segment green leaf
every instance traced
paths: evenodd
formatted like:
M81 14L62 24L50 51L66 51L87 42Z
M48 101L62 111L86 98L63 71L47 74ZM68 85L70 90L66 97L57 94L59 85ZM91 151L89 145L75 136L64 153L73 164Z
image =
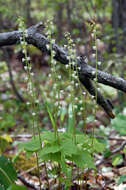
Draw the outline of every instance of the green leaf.
M109 158L112 154L112 153L109 148L107 148L104 153L104 157L107 158Z
M76 142L79 144L83 145L83 147L87 149L92 151L93 152L103 152L104 151L104 147L105 147L103 143L98 142L98 140L94 138L93 139L88 137L87 135L83 134L81 135L76 135ZM92 140L93 142L93 147L92 144Z
M2 152L6 151L7 147L8 149L9 147L10 146L8 140L7 142L6 138L3 137L5 136L0 136L0 153L4 153Z
M43 155L41 156L40 154L41 157L40 158L45 161L52 160L50 161L55 161L59 163L61 162L61 153L59 152L55 152L57 153L51 153Z
M73 132L75 124L75 120L74 115L73 106L71 103L69 106L68 113L69 117L68 122L68 126L67 131L68 133L73 134Z
M126 182L126 175L122 175L124 176L121 176L118 182L118 186L119 185L124 182Z
M28 189L24 186L20 186L15 184L10 185L12 186L8 186L10 187L6 190L26 190Z
M1 156L0 159L0 184L4 186L6 190L10 185L11 184L17 179L17 175L16 171L13 166L11 162L4 156Z
M103 1L101 0L96 0L98 10L99 9L103 6L102 5Z
M76 142L80 144L87 144L91 143L91 140L87 135L83 134L81 135L76 135Z
M119 165L123 163L123 159L122 155L118 154L119 155L115 155L112 159L112 165L115 166Z
M72 160L73 158L73 160L79 168L94 168L95 169L94 161L90 154L89 155L88 151L80 151L78 155L73 155Z
M46 141L45 140L50 143L54 142L56 140L54 132L43 132L41 135L42 141Z
M64 155L71 156L74 154L78 154L78 148L75 144L72 139L65 139L62 143L61 147L61 151Z
M67 166L66 164L64 155L61 154L61 164L62 170L67 177L69 176Z
M42 151L41 149L39 153L40 157L43 157L43 155L47 155L46 154L59 152L61 148L56 142L55 144L47 145L42 148Z
M60 111L60 119L62 123L63 123L65 116L67 113L67 109L64 107L62 107Z
M23 143L19 144L20 147L25 149L27 151L31 152L35 152L41 149L41 144L38 138L34 139L32 139L32 140L26 143Z
M116 118L112 120L111 125L114 129L120 133L120 135L125 135L126 133L126 126L125 128L126 124L126 117L124 115L120 114L118 114Z
M6 129L11 128L15 126L16 124L16 122L13 115L6 113L8 114L5 114L3 115L3 119L1 121L0 129L3 129L8 130Z
M98 152L103 152L105 147L104 144L100 143L99 143L97 139L93 139L93 146L94 152L100 153Z
M54 131L56 130L56 125L55 121L53 117L53 115L49 106L47 102L45 104L50 118Z

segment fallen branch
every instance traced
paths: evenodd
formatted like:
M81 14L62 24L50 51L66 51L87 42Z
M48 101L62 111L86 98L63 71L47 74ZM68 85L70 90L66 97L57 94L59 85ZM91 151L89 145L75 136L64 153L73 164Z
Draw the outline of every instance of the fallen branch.
M18 176L18 179L26 186L32 189L36 190L40 189L38 188L33 184L28 182L24 177L20 176Z
M96 91L96 89L93 84L91 80L94 80L96 77L96 71L97 73L97 80L98 82L103 84L108 85L124 92L126 92L126 82L124 79L115 77L107 73L97 70L89 65L88 66L82 57L77 57L77 64L80 69L81 70L78 70L80 82L85 86L89 93L95 97L97 94L97 102L105 111L109 116L109 117L113 118L115 117L112 111L113 108L110 102L103 97L99 91ZM39 33L39 27L44 25L41 23L27 29L27 34L29 35L25 38L28 43L33 45L42 51L50 55L51 51L46 47L50 43L48 39L43 35ZM20 37L22 37L22 32L20 31L12 31L14 32L1 33L0 36L0 46L12 45L16 44L20 42ZM68 56L68 52L63 49L63 48L58 46L57 44L53 44L53 49L55 52L55 56L54 58L61 63L65 65L69 63Z

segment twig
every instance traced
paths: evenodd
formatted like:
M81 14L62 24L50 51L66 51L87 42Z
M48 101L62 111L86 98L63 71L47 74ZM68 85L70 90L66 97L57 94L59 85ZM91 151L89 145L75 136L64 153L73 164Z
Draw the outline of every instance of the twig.
M36 169L38 167L36 166L33 167L21 173L20 176L22 176ZM39 167L43 166L44 164L45 163L41 163L40 165L39 163Z
M110 140L111 140L115 141L113 140L118 141L124 141L125 139L123 136L122 138L116 137L107 137L109 136L105 137ZM95 136L95 138L102 139L106 138L103 136Z
M21 176L18 176L18 178L22 183L28 187L29 187L35 190L39 190L38 189L34 184L32 184L25 180L25 178Z
M124 149L125 145L126 145L126 141L124 141L119 148L117 148L112 151L111 150L111 154L110 157ZM95 167L97 167L102 164L102 163L106 161L106 160L103 156L101 159L97 161L95 165L97 166Z

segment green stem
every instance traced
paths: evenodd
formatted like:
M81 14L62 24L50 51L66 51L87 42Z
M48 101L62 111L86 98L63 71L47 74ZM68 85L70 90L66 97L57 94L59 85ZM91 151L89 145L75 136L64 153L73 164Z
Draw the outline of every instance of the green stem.
M7 179L10 184L13 184L13 182L6 173L1 167L0 170L2 173Z

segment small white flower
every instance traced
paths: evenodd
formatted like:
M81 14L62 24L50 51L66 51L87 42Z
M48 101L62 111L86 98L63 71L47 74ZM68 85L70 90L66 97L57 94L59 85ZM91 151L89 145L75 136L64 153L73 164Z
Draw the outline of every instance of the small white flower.
M93 32L96 33L96 29L94 27Z
M92 75L95 75L97 73L94 71L92 71Z
M22 51L25 55L26 51L24 48Z
M72 65L75 66L76 64L75 60L74 62L73 60Z
M22 62L25 62L25 58L22 58Z
M27 105L30 105L30 102L26 102Z
M101 65L101 61L98 61L98 65L100 66Z
M68 63L66 66L65 64L66 69L70 68L69 67Z
M76 102L78 99L78 97L75 97Z
M83 92L83 95L86 95L86 92Z
M39 103L39 100L36 100L35 103Z
M24 69L27 70L29 68L26 66L24 66Z
M35 73L31 72L31 76L34 76L34 74Z
M67 56L67 58L69 61L71 57L69 56Z
M32 116L35 116L37 114L34 112L33 111Z
M78 102L81 104L84 102L81 100Z
M97 82L98 81L97 78L94 78L94 82Z
M61 75L58 75L58 79L61 79Z
M78 79L78 76L76 75L75 74L74 79Z
M83 107L81 107L80 110L83 111Z
M93 59L96 55L94 52L92 55Z
M51 42L53 44L55 44L55 39L52 39Z
M46 44L46 47L48 51L50 48L49 44Z
M65 43L64 48L67 48L67 45Z
M91 95L91 98L94 99L95 99L95 96Z
M91 33L92 38L94 38L94 33Z
M64 90L60 90L60 93L63 94L64 92Z
M24 45L24 41L19 42L22 44L20 45Z
M32 59L29 57L27 57L27 61L30 61Z
M75 77L75 73L72 73L72 77Z
M71 84L74 85L74 81L72 79Z
M79 117L81 114L81 112L78 112Z
M72 88L72 86L70 84L67 88L67 90L71 90Z
M101 42L100 41L100 39L96 39L97 43Z
M31 95L32 96L33 96L32 91L33 90L28 90Z
M79 85L79 83L76 83L75 86L78 87Z
M54 57L56 54L56 53L53 49L52 53Z
M25 30L25 36L27 39L28 35L28 30Z
M93 46L93 50L96 50L96 46Z
M51 68L51 71L54 72L56 70L53 68Z
M54 60L53 59L53 64L56 65L56 61Z
M78 106L76 105L74 105L74 107L76 110Z
M58 132L61 132L65 133L66 132L66 128L61 128L63 129L58 129Z
M26 39L28 36L28 34L25 34Z
M87 64L88 62L88 58L86 56L85 61Z

